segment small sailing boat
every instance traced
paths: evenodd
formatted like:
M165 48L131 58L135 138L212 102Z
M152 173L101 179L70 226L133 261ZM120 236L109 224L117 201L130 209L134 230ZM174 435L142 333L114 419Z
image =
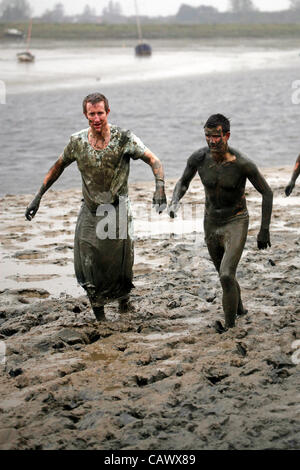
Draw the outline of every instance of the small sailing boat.
M151 56L152 54L152 49L150 45L150 44L144 42L143 43L141 26L138 12L137 1L135 0L136 20L139 40L139 44L135 47L135 55L140 57L144 57Z
M17 58L19 62L32 62L35 60L35 56L29 51L29 46L31 37L32 25L32 18L31 20L28 27L27 40L27 44L26 51L25 51L18 53L17 54Z
M13 28L9 29L6 29L4 32L4 36L8 38L19 39L23 39L24 37L24 33L21 31L17 29Z

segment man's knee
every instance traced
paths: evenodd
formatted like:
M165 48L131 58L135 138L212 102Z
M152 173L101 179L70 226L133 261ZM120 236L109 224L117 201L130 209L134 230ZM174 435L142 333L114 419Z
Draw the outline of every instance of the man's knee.
M220 281L221 283L223 288L226 289L231 288L235 283L235 277L233 273L227 272L220 272Z

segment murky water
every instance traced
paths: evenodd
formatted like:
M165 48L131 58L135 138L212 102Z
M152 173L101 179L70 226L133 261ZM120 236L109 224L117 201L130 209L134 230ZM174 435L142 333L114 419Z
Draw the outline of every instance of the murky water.
M1 172L0 194L35 192L42 182L44 175L62 151L72 133L86 127L86 121L81 110L82 97L98 89L109 97L111 108L111 122L131 129L163 160L167 178L178 178L182 173L187 157L196 149L204 145L203 124L210 114L220 111L231 118L232 128L231 145L243 151L261 167L293 165L300 147L297 125L299 118L300 105L292 104L292 83L299 78L300 51L290 48L253 46L217 47L185 43L180 48L156 44L152 58L139 60L134 57L132 47L73 47L41 46L33 50L37 61L33 64L18 64L15 57L16 46L5 47L0 45L0 78L6 86L6 104L0 104ZM81 186L80 176L74 163L64 173L54 188L68 188ZM133 162L131 168L131 181L152 180L152 171L142 162Z

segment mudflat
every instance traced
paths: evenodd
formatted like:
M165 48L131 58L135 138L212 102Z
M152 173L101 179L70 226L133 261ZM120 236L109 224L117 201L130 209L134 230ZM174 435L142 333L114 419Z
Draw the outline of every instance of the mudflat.
M261 196L250 186L246 186L250 223L247 244L237 273L247 314L238 319L236 327L223 334L218 334L212 326L217 319L223 321L220 284L204 243L201 216L204 206L204 193L200 182L196 177L182 202L187 206L196 207L200 217L194 230L189 219L182 232L177 229L181 216L173 223L165 213L161 215L159 231L149 221L153 183L137 183L130 186L130 196L136 219L134 285L132 296L134 311L119 315L116 302L106 306L106 321L96 322L83 290L77 285L73 269L73 238L77 214L81 203L81 190L49 191L43 198L39 212L31 223L25 220L24 212L33 195L7 195L1 199L1 220L0 363L1 416L0 449L91 449L105 450L300 449L299 417L300 411L300 330L299 326L300 256L300 184L288 199L283 195L293 168L273 168L262 171L274 192L274 207L271 228L271 250L258 251L255 244L261 215ZM176 181L169 180L166 187L169 199ZM183 219L190 217L192 212L187 211Z

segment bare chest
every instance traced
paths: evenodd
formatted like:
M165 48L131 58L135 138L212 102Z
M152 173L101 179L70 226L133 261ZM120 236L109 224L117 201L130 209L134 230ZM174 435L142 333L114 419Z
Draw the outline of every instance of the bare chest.
M208 161L198 168L198 172L204 187L211 190L215 189L234 190L239 187L244 186L246 180L241 171L238 165L234 162L227 162L219 164L211 161Z

